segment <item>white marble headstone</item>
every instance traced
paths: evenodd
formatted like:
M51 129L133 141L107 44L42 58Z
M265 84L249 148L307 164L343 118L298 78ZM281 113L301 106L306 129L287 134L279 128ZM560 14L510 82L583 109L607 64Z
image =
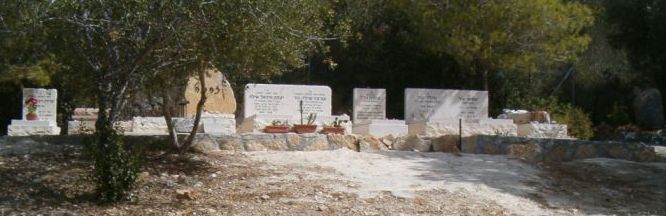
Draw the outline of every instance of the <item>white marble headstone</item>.
M386 118L386 89L354 88L353 91L353 121L364 120L382 120Z
M300 101L303 101L303 112L305 116L311 113L315 113L319 116L330 116L332 108L332 92L329 86L300 85L264 84L247 84L245 88L244 99L244 117L247 118L253 115L288 115L296 118L300 118Z
M25 103L28 98L33 97L38 100L36 107L36 113L39 121L47 121L55 123L57 120L57 90L55 89L23 88L23 120L26 120L26 115L28 114L28 110Z
M407 123L428 121L440 119L441 120L452 120L456 119L471 120L485 119L488 118L488 91L458 90L430 89L419 89L407 88L405 91L405 119Z

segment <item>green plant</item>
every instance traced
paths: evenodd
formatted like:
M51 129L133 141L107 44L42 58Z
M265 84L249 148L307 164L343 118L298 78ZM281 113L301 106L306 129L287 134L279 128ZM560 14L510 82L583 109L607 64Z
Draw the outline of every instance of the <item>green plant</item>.
M272 126L288 126L288 122L286 119L284 122L279 120L273 120L271 123Z
M342 120L337 117L336 117L332 123L331 122L331 126L335 127L339 127L343 126L340 124L348 122L347 120Z
M593 137L593 133L592 122L589 116L581 108L574 107L569 104L563 105L563 110L553 113L553 117L557 122L567 124L568 131L569 135L581 139L588 139Z
M631 119L628 113L629 113L628 108L615 102L612 107L610 111L606 116L610 125L616 126L625 125L630 123Z
M313 125L317 117L317 114L315 113L310 113L307 118L307 125Z
M91 176L95 184L100 201L105 202L114 202L124 200L131 198L131 192L134 188L140 167L139 158L137 154L133 154L126 149L122 137L115 132L111 127L105 126L95 132L94 136L85 141L85 152L92 159L94 164Z

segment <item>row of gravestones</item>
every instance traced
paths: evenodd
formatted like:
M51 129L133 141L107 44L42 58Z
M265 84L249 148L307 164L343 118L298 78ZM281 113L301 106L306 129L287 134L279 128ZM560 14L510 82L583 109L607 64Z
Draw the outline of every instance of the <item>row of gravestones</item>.
M243 120L237 127L234 114L224 113L224 109L233 112L229 107L235 107L235 99L221 104L214 96L206 104L202 124L202 132L213 134L229 134L239 132L259 132L276 121L298 124L311 113L317 116L314 122L317 126L329 125L336 119L348 122L342 124L347 133L381 136L391 135L398 136L407 134L429 136L451 135L461 133L465 136L477 134L506 135L516 135L529 136L530 131L563 131L564 134L553 135L553 137L566 137L566 125L525 122L518 123L518 118L500 119L488 119L488 93L484 91L405 88L405 120L386 120L386 89L369 89L355 88L353 94L353 118L347 115L332 116L332 90L327 86L258 84L248 84L245 88ZM13 120L7 132L11 136L60 134L60 129L56 124L57 89L24 89L24 99L23 120ZM166 134L166 125L163 117L136 117L131 121L119 122L118 126L128 134L144 135L149 134ZM69 125L70 134L86 132L76 129L85 128L89 131L93 129L97 111L93 109L76 109L73 118ZM191 118L175 118L177 132L188 132L192 128L193 122ZM196 81L194 85L187 88L196 91Z

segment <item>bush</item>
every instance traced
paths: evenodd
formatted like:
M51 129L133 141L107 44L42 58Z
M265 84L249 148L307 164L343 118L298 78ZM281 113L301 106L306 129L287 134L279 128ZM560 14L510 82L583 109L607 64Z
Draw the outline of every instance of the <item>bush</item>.
M93 159L94 165L91 176L96 186L96 190L101 202L113 202L130 199L131 192L134 188L140 167L138 155L130 153L124 146L124 142L119 134L109 127L108 128L98 129L94 137L86 142L86 153Z
M530 98L515 101L513 107L521 109L527 109L531 111L546 111L550 114L552 119L559 123L566 124L568 129L568 134L579 139L590 139L593 135L592 122L588 114L581 109L573 106L571 104L559 102L556 97L551 97L547 98Z

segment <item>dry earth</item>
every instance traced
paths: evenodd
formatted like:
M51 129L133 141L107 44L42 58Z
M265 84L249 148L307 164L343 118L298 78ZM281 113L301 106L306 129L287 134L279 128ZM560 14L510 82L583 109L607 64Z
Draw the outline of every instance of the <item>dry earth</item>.
M501 156L406 152L360 153L344 150L321 152L253 152L249 153L221 152L206 155L192 154L182 156L153 152L148 152L133 201L109 205L100 205L94 202L93 188L87 179L87 172L91 168L88 160L82 157L78 148L73 147L48 153L0 156L0 215L245 215L515 215L666 214L666 165L662 163L636 163L618 160L596 159L573 162L555 166L535 166Z

